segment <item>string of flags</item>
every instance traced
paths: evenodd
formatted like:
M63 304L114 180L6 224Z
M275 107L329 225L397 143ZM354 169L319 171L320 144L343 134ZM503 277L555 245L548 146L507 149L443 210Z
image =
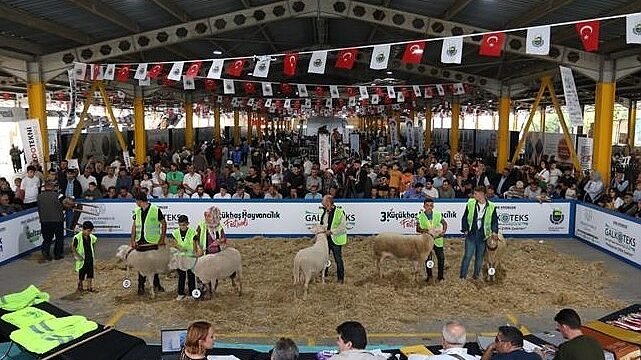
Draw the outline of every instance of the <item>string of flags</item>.
M404 45L401 62L405 64L420 64L428 42L442 41L440 61L445 64L461 64L465 37L482 36L478 52L481 56L500 57L506 44L507 33L519 31L527 31L525 53L533 55L548 55L550 51L550 43L551 27L573 24L585 51L592 52L599 50L600 21L626 17L626 44L641 44L641 12L579 21L571 21L549 25L447 37L342 48L245 57L171 62L108 64L89 64L89 74L87 74L88 63L74 63L74 75L77 80L115 80L123 82L129 81L133 70L133 79L138 80L140 86L149 86L151 81L160 77L167 82L182 81L186 90L195 89L194 79L198 77L206 62L209 66L203 78L213 80L221 80L223 75L236 78L241 76L247 67L254 63L253 71L246 75L258 78L268 78L273 62L282 57L283 75L292 77L299 72L300 55L310 55L307 72L311 74L325 74L329 62L328 55L336 52L334 67L338 69L349 70L353 69L359 53L363 49L371 48L372 52L368 68L375 70L384 70L388 68L392 46ZM166 65L171 65L166 74Z

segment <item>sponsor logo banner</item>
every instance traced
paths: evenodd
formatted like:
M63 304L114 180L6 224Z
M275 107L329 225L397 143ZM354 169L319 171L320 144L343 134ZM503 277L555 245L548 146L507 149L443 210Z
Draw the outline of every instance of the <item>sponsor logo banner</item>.
M41 231L38 213L34 212L0 222L0 262L5 261L37 247L41 245L42 241Z

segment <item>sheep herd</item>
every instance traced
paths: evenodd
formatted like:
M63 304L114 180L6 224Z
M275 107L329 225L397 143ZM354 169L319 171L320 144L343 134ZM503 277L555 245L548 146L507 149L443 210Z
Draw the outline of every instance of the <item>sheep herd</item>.
M191 270L207 292L209 298L213 297L219 280L231 279L232 285L242 296L242 264L240 251L230 246L217 253L204 255L200 257L189 257L174 251L168 247L161 247L157 250L141 252L135 251L128 245L123 245L118 248L116 256L126 264L129 279L129 271L133 270L147 277L166 273L177 269L185 271ZM382 261L390 257L408 260L413 263L413 280L418 281L421 265L429 266L428 259L434 248L434 238L442 234L443 228L435 228L426 233L411 235L392 233L382 233L373 237L373 257L379 276L383 278ZM314 235L314 244L298 251L293 260L293 275L294 293L302 285L306 297L310 280L320 275L322 284L325 279L325 270L330 264L327 237L322 226L316 225L309 228ZM488 238L483 266L485 282L497 281L497 275L504 278L505 270L500 261L506 242L500 234L498 237ZM150 290L151 298L155 297L154 289L151 285Z

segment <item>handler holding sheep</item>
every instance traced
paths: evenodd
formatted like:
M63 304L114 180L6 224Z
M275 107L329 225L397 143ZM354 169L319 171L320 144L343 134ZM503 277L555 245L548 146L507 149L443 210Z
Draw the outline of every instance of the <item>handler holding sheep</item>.
M475 255L473 279L478 279L481 271L486 245L486 239L490 236L497 236L499 230L498 225L498 218L496 213L495 204L486 199L486 190L484 186L477 186L474 190L473 197L467 203L465 211L462 218L462 232L466 235L465 244L465 251L460 271L460 278L465 280L472 257L474 253Z
M342 256L342 248L347 242L347 238L346 219L344 211L341 207L335 206L333 198L331 195L325 195L322 200L323 212L322 212L320 224L327 227L325 233L328 241L329 251L332 252L337 268L337 277L339 283L344 283L345 271ZM326 268L325 275L327 276L328 271Z
M447 224L440 211L434 209L434 201L430 198L424 199L423 207L423 211L419 212L417 218L416 233L429 233L431 229L438 229L441 235L434 235L434 251L436 255L438 263L438 271L437 280L440 281L444 280L444 240L443 235L447 230ZM426 266L427 276L427 281L431 280L433 275L432 268ZM442 227L442 230L437 228Z
M136 209L134 210L133 221L131 232L131 247L137 251L141 252L153 250L157 250L159 246L164 246L166 234L167 226L164 216L158 206L149 203L146 195L142 192L136 195ZM138 278L138 295L143 295L146 278L139 273ZM159 276L154 274L153 284L155 291L164 292L164 288L160 284Z

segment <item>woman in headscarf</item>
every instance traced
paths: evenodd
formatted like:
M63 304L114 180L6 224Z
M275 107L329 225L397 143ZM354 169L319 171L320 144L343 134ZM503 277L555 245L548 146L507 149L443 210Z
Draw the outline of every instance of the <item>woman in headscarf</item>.
M221 212L219 208L212 206L204 212L204 220L200 222L196 231L194 246L194 251L197 256L201 256L205 254L214 254L221 251L227 243L226 235L221 220Z

